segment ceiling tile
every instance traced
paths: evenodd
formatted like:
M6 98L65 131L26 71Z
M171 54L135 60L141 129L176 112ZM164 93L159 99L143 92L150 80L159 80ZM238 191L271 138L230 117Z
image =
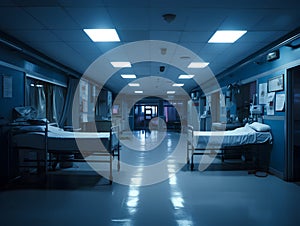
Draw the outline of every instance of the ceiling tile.
M66 8L66 10L70 15L80 26L83 29L88 28L86 29L101 28L115 28L110 16L105 8L101 7L89 7L87 8Z
M68 42L91 42L90 38L86 35L84 31L80 29L78 30L69 30L65 29L67 30L52 30L53 34L57 36L59 40L65 41Z
M87 7L96 6L94 7L104 6L105 2L104 4L103 0L57 0L57 1L61 6L68 7Z
M19 29L23 30L28 29L41 29L46 28L34 18L28 14L20 8L12 7L1 7L0 10L0 26L1 30L15 30ZM16 17L17 14L17 19Z
M108 10L116 29L139 30L145 30L149 29L149 9L145 8L137 8L133 6L134 7L118 8L111 8Z
M78 71L78 72L83 73L86 69L89 64L89 62L85 59L73 49L65 43L61 42L48 42L46 46L45 44L38 42L33 42L29 44L37 50L43 53L47 53L47 56L54 59L59 62Z
M289 30L297 28L299 26L299 22L300 18L299 9L291 9L287 10L277 9L273 9L267 11L259 22L256 23L253 29L257 31L266 31L285 30Z
M155 31L150 31L150 40L159 40L171 42L178 42L180 38L181 34L181 32L177 31L157 31L153 30Z
M14 4L19 7L30 6L58 6L58 4L56 0L27 0L26 1L22 0L13 0Z
M143 40L149 40L150 38L149 31L147 30L124 30L120 29L117 31L119 35L121 41L126 42L138 41Z
M56 42L60 41L53 33L48 30L19 30L11 32L9 30L7 33L22 41L23 42L27 43L30 42L41 42L46 44L46 42Z
M123 44L120 42L108 42L106 43L95 43L95 47L96 45L101 51L103 53L107 52L116 48L121 45Z
M102 53L100 49L95 46L95 43L89 42L67 42L66 44L76 51L77 52L84 58L89 62L91 63L96 59L102 55Z
M26 11L48 28L51 29L67 29L65 28L72 29L78 29L79 27L73 20L62 8L56 7L28 7L27 6Z
M259 22L263 17L266 11L264 10L245 10L242 9L238 10L232 10L228 11L228 15L224 21L222 23L218 29L223 30L248 30L252 28L252 26Z
M187 32L182 32L182 35L180 40L181 42L198 43L204 43L208 42L208 41L212 34L212 32L196 32L191 31Z
M3 6L14 6L15 4L10 0L1 0L0 3L1 8Z
M229 10L225 9L221 10L222 9L191 9L188 13L188 19L185 28L186 31L202 31L206 32L211 31L216 31L228 15Z

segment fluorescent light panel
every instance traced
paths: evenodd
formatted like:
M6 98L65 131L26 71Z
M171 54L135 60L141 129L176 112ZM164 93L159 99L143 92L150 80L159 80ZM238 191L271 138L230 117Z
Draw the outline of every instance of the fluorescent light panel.
M130 62L120 61L117 61L113 62L109 62L111 63L113 67L118 68L126 68L131 67L131 63Z
M181 75L177 78L182 79L190 79L194 77L194 75L184 74L182 75Z
M167 94L175 94L177 92L173 91L167 91Z
M93 42L119 42L120 40L118 35L115 29L84 29L84 31L89 37Z
M181 87L185 85L182 83L174 83L173 86L176 87Z
M244 30L219 30L214 33L214 34L210 39L208 42L209 43L233 43L236 41L248 31Z
M132 79L136 78L136 75L134 74L121 74L121 77L125 79Z
M128 85L132 87L139 87L141 85L138 83L129 83Z
M144 92L142 91L134 91L134 93L138 94L142 94Z
M207 62L191 62L188 66L188 68L204 68L208 65L210 64Z

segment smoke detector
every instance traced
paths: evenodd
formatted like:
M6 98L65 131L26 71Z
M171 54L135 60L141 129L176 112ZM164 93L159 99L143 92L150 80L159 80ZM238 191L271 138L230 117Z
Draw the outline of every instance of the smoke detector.
M173 22L175 20L176 16L175 14L168 13L163 15L162 15L165 21L167 21L169 23Z

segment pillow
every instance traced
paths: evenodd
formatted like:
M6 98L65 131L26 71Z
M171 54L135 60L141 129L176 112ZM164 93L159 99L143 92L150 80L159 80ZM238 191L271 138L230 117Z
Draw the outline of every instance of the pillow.
M48 122L47 119L28 119L27 121L32 125L44 125Z
M267 132L271 130L271 127L269 125L256 122L254 122L248 126L250 127L256 131L259 132Z
M54 132L54 133L59 131L63 131L64 130L60 128L55 126L49 125L48 130L48 131L53 132Z

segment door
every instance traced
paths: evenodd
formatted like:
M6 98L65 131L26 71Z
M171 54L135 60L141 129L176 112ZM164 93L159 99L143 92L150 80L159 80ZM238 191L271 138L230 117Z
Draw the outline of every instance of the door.
M156 105L152 105L136 104L134 107L134 129L137 130L148 130L149 128L149 123L151 120L152 119L157 117L158 115L158 106Z
M287 91L288 89L287 96L288 94L287 103L287 145L287 156L286 160L287 170L287 180L292 181L300 181L300 66L296 67L288 70L287 77Z

